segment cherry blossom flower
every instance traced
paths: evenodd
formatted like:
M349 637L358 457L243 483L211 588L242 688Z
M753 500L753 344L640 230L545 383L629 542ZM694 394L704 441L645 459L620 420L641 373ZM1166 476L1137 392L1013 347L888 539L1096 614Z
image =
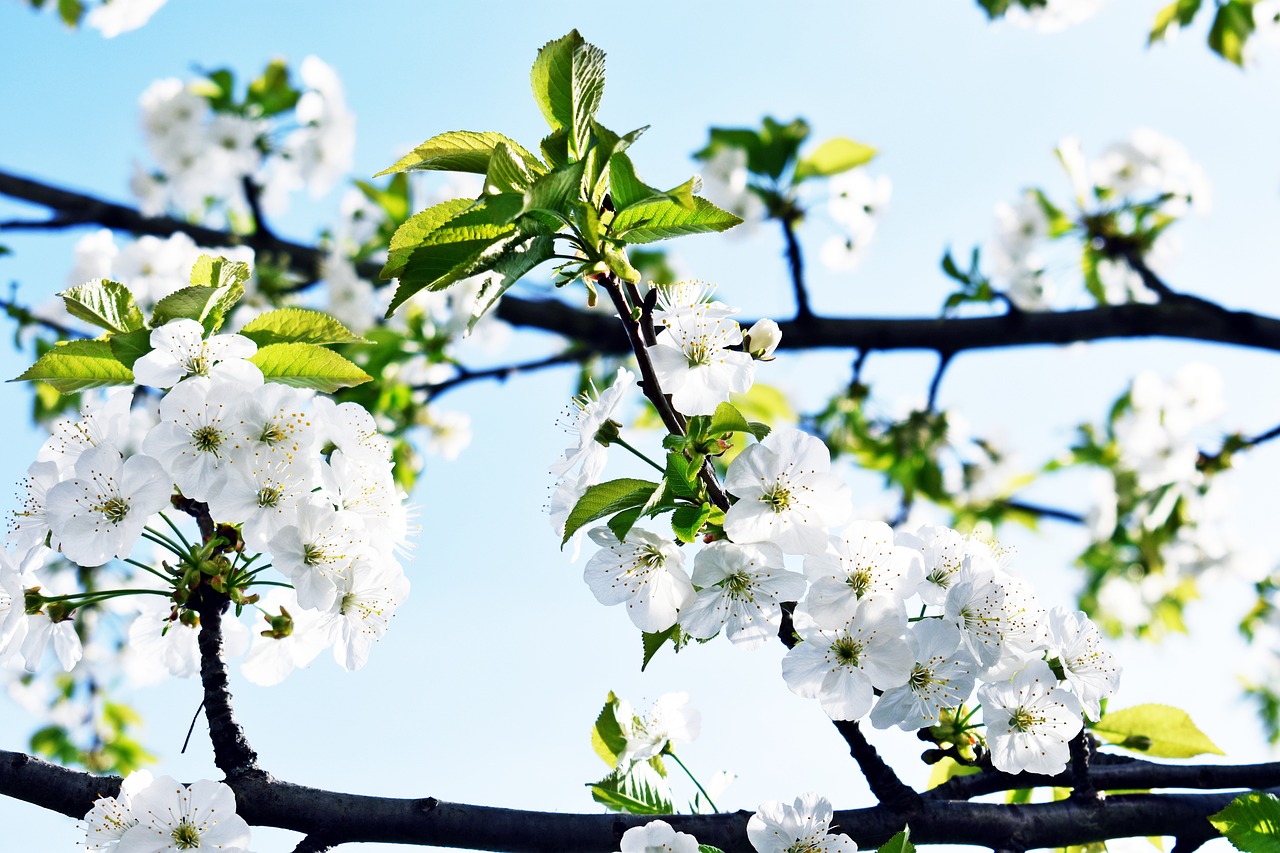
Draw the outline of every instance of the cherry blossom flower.
M782 430L771 433L760 443L749 446L730 463L724 487L739 499L727 511L723 528L734 542L774 542L787 554L821 554L828 545L828 528L846 522L852 512L849 487L829 472L831 454L820 440L798 430Z
M174 484L160 463L150 456L133 456L125 461L111 445L103 445L84 452L77 463L74 477L49 488L45 510L51 528L67 559L83 566L97 566L112 558L127 555L141 534L149 517L168 506Z
M974 561L970 555L958 574L955 582L949 589L944 605L944 618L961 630L962 644L985 668L997 664L1003 653L1004 635L1007 629L1007 613L1005 609L1006 590L990 567Z
M318 439L308 405L313 397L312 393L277 383L268 383L250 395L245 395L228 425L239 453L249 455L280 455L294 465L313 465L318 456Z
M827 627L834 627L847 621L858 606L858 602L869 595L884 594L905 598L913 594L923 578L922 557L916 550L895 545L893 530L883 522L855 521L850 524L842 536L832 536L826 553L805 556L804 571L812 585L806 598L806 607L815 620Z
M776 545L765 543L739 545L726 541L718 541L702 549L696 556L692 582L700 588L695 601L680 614L680 624L685 631L695 638L708 639L723 629L730 642L749 648L756 648L778 632L782 617L781 602L798 600L804 595L806 584L803 576L785 569L783 552Z
M633 763L646 761L667 751L670 745L691 742L699 736L701 724L701 713L687 706L690 698L687 692L662 694L643 718L634 712L629 701L620 699L614 710L615 718L626 743L623 753L618 758L618 769L626 771Z
M91 448L108 443L118 449L124 446L129 432L129 411L132 395L129 391L116 391L99 400L87 399L82 406L79 420L65 420L57 422L37 455L37 462L54 462L63 478L71 475L81 454Z
M984 684L978 691L992 762L997 769L1010 773L1025 772L1052 775L1062 772L1069 762L1069 742L1083 727L1081 704L1076 697L1057 686L1059 681L1044 661L1031 661L1009 681Z
M251 548L260 552L267 550L273 537L285 527L296 522L298 505L310 495L320 482L304 463L292 463L281 457L242 459L229 467L221 488L206 499L215 521L241 525L244 541Z
M1096 721L1100 716L1100 699L1113 697L1118 689L1121 670L1113 655L1103 647L1101 637L1097 628L1083 611L1069 611L1061 607L1056 607L1048 612L1048 656L1051 666L1056 663L1087 714Z
M901 601L884 597L866 599L848 622L834 630L821 627L801 606L794 615L795 631L804 640L789 651L782 661L782 673L788 687L802 697L819 699L824 711L834 720L857 720L870 710L876 689L887 690L905 684L912 670L913 655L905 639L906 618Z
M978 663L967 651L960 649L960 632L955 626L937 619L926 619L911 625L906 637L915 661L905 684L885 691L869 717L876 728L886 728L896 725L905 730L913 730L937 724L942 710L959 707L973 691Z
M364 458L385 462L391 461L392 456L391 441L380 433L372 415L360 405L353 402L338 404L326 396L317 396L313 402L312 413L321 444L330 443L351 458Z
M46 513L47 492L62 479L56 462L51 461L41 462L37 461L30 466L23 481L25 492L20 509L14 511L10 524L9 540L20 550L25 550L33 546L47 543L55 550L59 543L52 536Z
M360 517L350 511L337 511L330 505L313 501L299 505L296 523L282 528L268 543L275 567L292 580L302 607L328 611L338 604L338 586L349 579L352 565L369 552L368 533Z
M263 385L263 376L258 367L246 360L257 352L257 345L248 338L238 335L215 335L205 340L203 326L194 319L178 319L152 330L150 337L152 351L137 359L132 369L137 384L158 388L171 388L188 376L208 377L255 386Z
M598 602L610 606L626 602L629 619L641 630L650 633L663 631L675 624L680 610L693 602L696 596L689 578L683 568L683 555L674 543L646 530L633 527L620 542L608 527L596 527L589 532L590 538L603 549L589 560L584 570L584 579Z
M85 818L86 846L87 853L102 853L115 850L124 833L139 823L139 819L133 812L132 801L138 792L150 786L153 781L152 773L146 770L135 770L123 778L119 794L115 797L99 797Z
M26 670L33 673L38 670L45 651L51 642L58 661L64 670L70 672L83 656L83 644L76 631L74 620L66 618L55 621L44 611L27 615L25 633L21 645L21 652Z
M793 806L774 800L761 804L748 822L747 829L748 839L758 853L795 853L800 850L809 853L857 853L857 844L845 834L831 834L831 824L834 814L830 801L812 791L795 799Z
M178 383L160 402L160 422L148 432L143 443L144 450L163 464L183 494L196 500L207 501L221 490L227 475L235 445L231 430L235 413L244 394L244 387L237 382L217 382L205 377L197 377Z
M687 415L712 414L720 402L727 402L732 393L746 393L754 381L755 363L750 354L727 349L742 342L741 330L735 321L708 315L678 316L671 320L648 351L655 373L663 391L671 395L672 405L680 412Z
M674 830L669 824L661 820L654 820L642 826L633 827L624 833L621 840L620 853L698 853L699 845L695 836Z
M895 540L898 544L917 550L922 555L924 576L917 591L926 604L942 605L947 593L962 565L970 543L963 535L952 529L938 526L924 526L913 534L898 533Z
M593 383L588 391L573 401L579 410L574 422L568 426L569 431L577 434L577 439L550 468L550 473L558 478L563 477L577 465L590 479L588 485L595 484L606 463L608 449L596 439L599 430L612 419L635 382L635 375L624 368L619 368L613 383L602 392L597 392Z
M335 661L348 670L358 670L366 663L372 644L386 633L395 610L408 597L409 583L400 566L391 559L383 559L356 559L349 572L338 576L335 612L329 614L321 629L327 633L333 645Z
M167 0L110 0L90 9L85 16L84 22L99 31L104 38L113 38L123 33L140 28L165 4Z
M245 820L235 813L236 806L234 792L223 783L200 779L188 787L167 776L156 778L149 786L139 790L130 797L130 809L139 822L124 832L115 848L115 853L154 853L194 849L216 849L226 853L248 853L250 830Z

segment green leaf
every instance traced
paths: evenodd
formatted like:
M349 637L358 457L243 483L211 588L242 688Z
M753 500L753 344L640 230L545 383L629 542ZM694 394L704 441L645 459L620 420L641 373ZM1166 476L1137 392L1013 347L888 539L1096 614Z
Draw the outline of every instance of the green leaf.
M490 194L497 193L525 193L533 179L533 172L505 143L499 142L493 149L485 180L485 192Z
M1104 714L1100 720L1090 726L1091 732L1108 742L1149 756L1165 758L1187 758L1205 754L1225 755L1204 733L1197 728L1186 712L1170 706L1158 704L1146 704Z
M1251 0L1230 0L1218 7L1208 37L1208 43L1211 49L1230 62L1242 67L1244 60L1244 46L1254 29L1254 24Z
M1176 22L1180 28L1189 25L1201 6L1202 0L1174 0L1158 12L1148 39L1148 45L1167 38L1170 30Z
M242 285L251 278L251 270L247 263L240 261L231 261L224 257L202 254L193 265L189 281L192 287L231 288L237 285Z
M338 354L321 346L309 343L293 342L270 344L261 348L249 360L260 368L267 380L295 387L313 389L328 393L370 381L371 377L349 360Z
M916 848L909 839L910 833L909 826L907 826L888 841L877 849L877 853L914 853Z
M192 286L183 288L162 298L156 304L152 312L151 326L155 328L177 319L191 319L201 323L207 334L212 334L220 328L227 312L243 295L243 285L236 283L226 286Z
M468 335L473 330L476 324L497 302L500 297L517 281L540 264L552 257L554 253L554 241L550 236L540 235L521 242L511 242L504 250L503 256L492 266L476 294L467 327Z
M625 153L617 152L609 159L610 173L610 194L616 211L620 212L641 203L664 200L671 201L688 210L695 210L696 204L693 194L696 178L691 178L683 184L669 191L661 191L647 185L638 179L632 161Z
M716 408L707 426L706 434L712 436L730 432L742 432L753 433L753 426L738 409L728 402L722 402Z
M388 259L380 273L380 279L387 280L394 278L402 270L412 252L432 233L448 222L471 208L476 202L470 199L453 199L438 204L417 213L404 222L395 232L389 245Z
M540 141L540 149L549 166L557 168L567 165L570 161L569 148L569 129L559 129L550 134Z
M1247 853L1272 853L1280 848L1280 799L1271 794L1255 791L1239 795L1221 811L1209 817L1209 822L1238 849Z
M519 212L522 215L531 211L542 210L567 218L569 210L569 202L580 200L584 162L578 161L551 171L539 177L524 194L522 205Z
M287 64L282 60L277 59L270 62L261 76L250 82L246 99L246 106L257 107L260 115L265 116L275 115L293 109L299 100L301 93L290 84Z
M112 354L124 365L131 370L136 360L149 352L153 349L150 342L151 329L142 328L128 333L111 335L108 339Z
M642 636L643 654L641 671L643 672L661 647L669 641L675 641L679 628L677 624L661 632L653 633L644 632Z
M599 782L589 785L594 799L611 810L642 815L655 815L670 814L674 812L668 787L664 780L645 762L637 762L625 774L615 770Z
M809 155L800 159L795 168L795 181L799 182L814 177L825 177L841 173L866 164L874 158L877 152L876 148L842 137L836 137L823 143Z
M624 540L627 534L640 518L643 512L643 507L639 506L617 513L605 523L619 541Z
M386 313L388 317L409 298L423 289L442 290L462 279L486 269L501 258L505 247L516 238L516 226L512 224L498 224L491 220L505 216L500 210L488 208L488 203L504 197L493 196L479 202L468 211L457 216L425 236L422 242L411 251L398 274L399 284ZM483 263L487 255L490 263Z
M59 392L65 394L96 387L133 384L133 373L113 353L109 342L105 340L74 340L59 343L40 357L38 361L13 381L42 380Z
M605 55L600 49L586 42L576 29L559 39L549 42L540 49L531 71L531 85L536 102L552 130L568 129L570 149L580 157L585 153L590 131L590 122L598 108L603 93Z
M374 177L398 172L422 170L467 172L484 174L488 172L493 151L498 144L504 144L509 152L520 158L532 170L541 165L535 157L510 138L495 132L451 131L440 134L425 141L391 167L378 173Z
M963 765L949 757L944 757L932 766L928 780L926 784L926 789L932 789L955 777L960 776L972 775L980 772L980 768L969 765Z
M658 484L649 481L629 478L621 478L590 486L577 502L566 520L562 546L569 541L573 533L586 524L608 515L624 510L643 506L658 488Z
M594 750L609 767L616 768L618 759L625 751L626 742L616 717L616 709L619 703L615 694L611 690L606 701L595 722L592 732L592 745Z
M709 845L699 844L698 849L699 853L725 853L719 848Z
M84 14L85 8L81 0L58 0L57 8L59 16L66 25L74 28L79 24Z
M266 312L253 319L240 330L239 334L251 339L260 347L277 343L298 342L322 345L331 344L368 343L365 339L354 334L335 318L321 312L302 308L288 307Z
M669 199L635 205L617 214L611 226L615 235L629 243L646 243L689 234L724 231L742 222L741 218L719 208L704 198L694 197L695 207L691 210Z
M141 329L145 326L145 318L136 304L132 294L123 284L105 279L98 279L69 289L57 294L62 297L69 314L111 332L119 334Z
M699 506L684 505L677 508L672 515L672 530L682 542L689 543L696 541L699 531L710 515L712 507L709 503L704 502Z

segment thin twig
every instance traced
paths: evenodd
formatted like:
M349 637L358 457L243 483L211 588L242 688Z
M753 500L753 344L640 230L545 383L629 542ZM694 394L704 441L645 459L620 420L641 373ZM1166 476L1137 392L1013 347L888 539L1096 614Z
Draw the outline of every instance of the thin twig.
M1045 518L1073 524L1084 524L1087 520L1084 515L1067 510L1039 505L1011 499L996 501L996 505L1015 511L1031 514L1041 518Z
M794 227L796 217L789 212L779 217L786 244L786 253L796 306L795 322L802 324L814 316L810 306L804 278L803 262L801 248Z
M200 717L202 711L204 710L205 704L204 700L202 699L193 717L179 754L185 754L194 730L196 724Z
M435 383L428 383L412 386L414 390L424 391L433 399L450 390L471 382L490 380L505 381L513 376L567 364L580 364L594 357L594 353L587 350L574 349L541 359L478 370L459 368L457 375Z
M934 375L930 383L927 399L927 412L932 413L936 412L936 402L942 379L953 357L953 353L940 350L938 354L939 360Z

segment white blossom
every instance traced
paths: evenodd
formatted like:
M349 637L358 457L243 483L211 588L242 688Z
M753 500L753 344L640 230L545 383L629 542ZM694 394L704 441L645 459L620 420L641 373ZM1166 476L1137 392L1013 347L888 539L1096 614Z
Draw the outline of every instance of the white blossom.
M621 542L608 527L596 527L589 532L590 538L602 548L588 562L584 570L584 579L597 601L608 606L626 603L628 616L635 626L648 633L661 632L675 624L680 610L690 605L695 599L695 592L688 576L683 569L683 554L674 543L646 530L633 527Z
M749 841L758 853L857 853L857 844L845 834L831 834L834 813L830 801L815 793L807 793L795 799L793 806L776 800L762 803L748 822L747 833Z
M695 601L680 614L680 624L691 636L701 639L710 638L723 629L730 642L749 648L756 648L778 633L782 615L781 602L798 600L804 593L806 585L803 576L785 569L782 549L770 543L738 544L719 540L702 549L696 556L692 581L700 590Z
M1083 727L1082 710L1079 699L1057 686L1059 681L1044 661L1031 661L1009 681L984 684L978 691L992 762L997 769L1010 773L1025 772L1052 775L1062 772L1070 761L1069 742Z
M234 793L225 783L201 780L187 786L167 776L155 779L150 785L131 796L131 810L139 822L124 832L115 848L115 853L153 853L206 848L219 850L223 853L248 853L250 831L247 822L237 814Z

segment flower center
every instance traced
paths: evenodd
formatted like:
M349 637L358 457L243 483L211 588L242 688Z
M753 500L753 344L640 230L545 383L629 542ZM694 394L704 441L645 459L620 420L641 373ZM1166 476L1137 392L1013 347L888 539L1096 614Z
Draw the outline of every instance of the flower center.
M867 592L871 585L872 578L870 570L866 568L860 568L851 573L847 580L847 584L854 592L858 598L862 598Z
M284 428L274 422L268 422L264 426L257 440L270 446L274 445L285 440L289 436Z
M216 452L223 441L222 432L213 426L202 426L192 432L192 444L199 452Z
M1033 714L1030 710L1023 706L1019 706L1010 713L1009 721L1009 725L1012 730L1021 733L1032 731L1037 724L1044 722L1044 719Z
M832 645L831 649L835 656L838 663L842 665L857 667L863 650L863 645L850 637L844 636L839 639Z
M171 834L175 847L181 850L200 848L200 839L198 830L184 818L173 830Z
M791 505L791 490L781 483L778 483L769 491L760 497L760 500L768 504L775 513L780 513L789 509Z
M128 514L130 509L128 501L121 497L115 496L105 501L100 507L100 511L107 520L114 524L120 524Z
M275 486L266 486L258 491L256 499L257 505L264 508L273 508L277 506L283 494L283 490L279 487Z
M303 564L310 566L316 566L324 557L323 551L319 546L312 544L305 544L303 550Z
M188 358L183 364L183 366L189 375L200 376L207 376L211 366L203 342L199 353Z
M918 693L931 684L936 683L937 679L934 676L933 672L921 663L916 663L909 677L908 684L910 690Z
M649 569L653 569L661 567L665 562L665 556L659 548L651 545L646 545L640 551L638 555L639 563Z
M751 576L745 573L737 573L726 578L725 587L732 598L751 598L750 594L753 584Z
M684 349L685 354L690 368L710 365L712 360L713 349L708 344L705 339L698 339L689 342Z

